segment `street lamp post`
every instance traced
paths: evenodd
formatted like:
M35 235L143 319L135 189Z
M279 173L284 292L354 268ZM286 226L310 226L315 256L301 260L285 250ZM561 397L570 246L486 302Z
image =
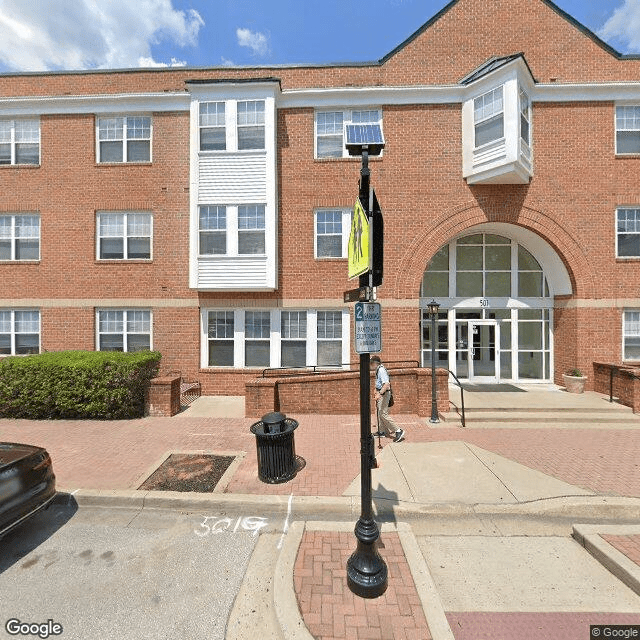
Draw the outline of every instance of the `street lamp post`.
M435 361L436 351L437 329L436 322L438 317L439 303L432 299L432 300L428 305L428 310L431 321L431 388L432 394L430 423L440 423L437 406L436 381L436 370Z
M373 517L372 500L372 481L371 470L374 459L373 437L371 433L370 386L370 353L360 353L360 388L361 496L361 513L354 530L358 545L347 562L347 583L349 588L355 595L365 598L377 598L386 591L388 583L388 571L387 566L377 549L379 529ZM372 215L370 204L370 173L368 161L370 155L379 155L384 145L381 138L376 144L364 144L360 141L350 144L348 133L346 148L350 155L361 155L362 161L359 198L369 221ZM366 299L369 300L374 284L374 275L370 267L369 271L359 276L360 288L365 290L367 294Z

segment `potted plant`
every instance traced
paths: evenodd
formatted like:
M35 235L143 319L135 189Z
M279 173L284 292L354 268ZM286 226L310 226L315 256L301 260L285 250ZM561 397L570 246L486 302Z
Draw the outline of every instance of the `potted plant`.
M579 369L575 368L562 375L564 383L567 392L572 393L583 393L585 384L587 380L587 377L583 375Z

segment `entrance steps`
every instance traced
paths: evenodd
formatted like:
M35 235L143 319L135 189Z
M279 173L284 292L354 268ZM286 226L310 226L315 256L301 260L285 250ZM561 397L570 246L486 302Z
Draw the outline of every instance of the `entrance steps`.
M571 394L558 387L546 385L542 387L513 385L480 385L464 384L465 428L583 428L606 429L640 428L640 415L634 414L630 408L615 402L610 403L608 397L594 392L586 392L582 394ZM462 426L462 401L460 388L452 385L449 389L450 410L440 416L442 426Z

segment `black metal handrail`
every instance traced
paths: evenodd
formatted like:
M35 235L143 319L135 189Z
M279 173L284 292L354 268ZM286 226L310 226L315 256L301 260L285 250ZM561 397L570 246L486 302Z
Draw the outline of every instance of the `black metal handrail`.
M618 373L619 371L623 370L627 376L633 379L640 379L640 376L636 374L632 371L632 367L625 366L621 366L610 364L605 364L610 368L609 393L609 402L612 403L613 401L613 386L614 374Z
M343 371L347 371L357 370L359 366L359 362L350 362L337 365L316 365L301 367L270 367L262 370L262 378L268 377L267 373L275 372L279 372L283 375L290 376L302 376L312 374L333 373ZM419 360L398 360L396 361L385 361L384 366L389 370L411 367L419 367ZM395 366L401 364L405 366L397 366ZM349 366L349 370L344 368Z
M452 375L460 389L461 393L461 410L462 414L461 419L463 429L466 427L465 415L464 396L464 389L461 383L456 374L449 370L448 371L450 375Z

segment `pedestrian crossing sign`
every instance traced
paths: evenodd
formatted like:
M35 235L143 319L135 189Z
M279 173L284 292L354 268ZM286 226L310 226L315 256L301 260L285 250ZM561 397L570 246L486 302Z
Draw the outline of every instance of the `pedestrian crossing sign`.
M348 277L351 279L363 274L370 270L370 232L369 221L359 197L354 208L348 246Z

